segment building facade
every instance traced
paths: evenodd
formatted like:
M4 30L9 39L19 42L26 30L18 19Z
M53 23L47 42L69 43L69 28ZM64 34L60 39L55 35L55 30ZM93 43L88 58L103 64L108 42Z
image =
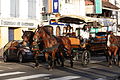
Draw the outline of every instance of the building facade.
M27 30L31 29L36 28L38 24L40 24L41 19L40 14L40 6L41 2L40 1L42 0L0 0L0 48L1 48L8 42L12 40L21 40L22 32L22 30Z
M62 31L64 26L66 25L64 24L59 23L55 24L57 23L54 24L55 20L54 20L59 14L59 16L66 15L72 15L83 16L87 15L85 13L85 0L43 0L42 16L43 24L51 25L55 28L53 28L54 32L54 35L56 35L56 27L58 27L59 26L61 30L61 36L63 32L64 31ZM72 24L70 25L75 27L74 28L78 27L76 25L76 27L73 25ZM75 31L75 29L73 30Z
M110 0L112 1L108 0L85 0L86 6L86 16L88 16L92 18L97 20L98 21L103 24L104 28L103 26L104 30L104 31L111 30L115 32L116 33L118 33L117 28L118 22L116 22L120 19L117 19L118 14L115 13L119 12L119 6L116 5L115 0ZM99 6L96 6L97 1L100 1L101 2L101 12L100 13L96 13L96 8L100 8ZM106 26L106 30L105 28Z

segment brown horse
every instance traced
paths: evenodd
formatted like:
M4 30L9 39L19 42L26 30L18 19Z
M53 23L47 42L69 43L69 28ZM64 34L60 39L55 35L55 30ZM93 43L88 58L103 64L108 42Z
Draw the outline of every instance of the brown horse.
M32 40L34 33L33 31L25 31L21 30L23 31L22 40L23 38L22 44L25 46L31 47L30 46L33 41L33 38Z
M116 65L117 64L120 65L119 61L120 53L119 48L120 50L120 36L116 36L112 34L114 33L110 32L110 35L108 35L108 51L109 59L108 60L110 68L113 61ZM116 56L118 52L118 59Z
M40 54L40 50L42 49L39 49L39 45L40 46L38 42L39 41L34 40L36 39L33 40L33 35L35 38L34 33L33 31L23 31L23 33L22 37L23 41L22 42L23 46L28 46L30 48L34 55L35 63L36 63L35 66L39 66L38 65L39 62L37 58L39 57L35 57L39 54ZM34 41L34 42L33 43L33 41Z
M40 43L40 45L42 41L44 46L44 47L43 51L44 50L46 61L48 61L49 65L50 68L55 67L53 65L53 61L55 63L56 58L57 60L56 54L57 56L59 52L60 53L59 56L63 58L61 58L62 66L64 66L64 59L63 61L64 58L63 53L66 49L66 51L70 57L71 68L73 65L73 61L71 51L71 46L70 41L67 37L59 36L61 37L56 37L50 34L49 31L46 30L45 27L41 26L43 27L39 27L39 25L35 32L35 34L33 38L34 41L32 42L36 42L36 41Z

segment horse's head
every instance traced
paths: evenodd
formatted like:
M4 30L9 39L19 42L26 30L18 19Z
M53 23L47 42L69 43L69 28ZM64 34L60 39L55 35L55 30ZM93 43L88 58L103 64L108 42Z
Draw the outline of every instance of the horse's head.
M43 27L40 27L38 24L38 27L35 31L35 33L33 37L33 39L35 42L39 42L42 37L43 39L44 31Z
M22 37L23 41L28 42L32 41L32 36L33 38L34 32L32 31L23 31L23 33Z

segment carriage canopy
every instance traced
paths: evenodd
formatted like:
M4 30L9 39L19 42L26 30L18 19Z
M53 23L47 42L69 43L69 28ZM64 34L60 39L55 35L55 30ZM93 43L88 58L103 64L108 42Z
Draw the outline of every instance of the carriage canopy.
M71 15L65 15L61 16L59 19L58 17L58 22L69 23L78 24L82 24L87 22L91 22L92 20L91 19L84 16Z

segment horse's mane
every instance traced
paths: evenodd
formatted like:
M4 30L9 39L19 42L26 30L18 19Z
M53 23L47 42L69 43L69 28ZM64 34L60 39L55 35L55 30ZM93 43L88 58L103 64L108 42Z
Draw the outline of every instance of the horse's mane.
M39 27L38 30L38 32L40 28L41 29L45 31L45 34L46 32L49 36L53 35L49 32L51 31L48 31L47 27L43 26L41 27Z
M116 44L116 45L120 44L119 39L120 41L120 37L113 35L111 35L110 40L111 44Z

